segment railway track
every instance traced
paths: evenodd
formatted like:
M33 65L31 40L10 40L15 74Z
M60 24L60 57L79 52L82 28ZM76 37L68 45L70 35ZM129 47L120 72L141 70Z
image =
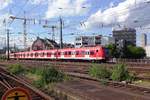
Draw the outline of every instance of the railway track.
M17 60L19 61L14 60L13 61L5 62L0 62L0 65L5 65L10 64L19 63L27 67L28 68L35 67L39 67L48 65L52 65L61 70L68 72L77 72L87 74L89 69L93 64L94 63L85 62L87 63L79 62L68 62L52 61L43 61L27 60ZM140 73L149 73L150 71L150 66L148 65L144 65L146 66L141 65L137 66L137 64L135 65L126 65L129 67L126 67L130 70L128 71L134 71L134 72L139 74ZM103 63L101 64L96 64L99 66L104 66L110 68L114 68L112 67L116 64ZM150 77L145 77L139 76L136 78L141 79L150 80Z
M29 92L31 96L32 100L54 100L53 98L45 94L37 89L33 87L25 81L18 77L11 74L2 68L0 66L0 86L1 90L0 91L2 97L2 93L3 95L6 91L15 87L21 87L29 91Z
M87 65L91 63L86 64L84 63L76 63L74 64L70 62L68 63L57 62L41 61L19 61L17 62L27 66L27 68L34 67L39 67L45 65L51 64L55 66L59 69L64 71L65 72L69 75L74 77L83 79L95 81L99 82L99 80L92 78L91 77L87 75L88 71L87 69L91 66ZM133 93L136 93L140 95L146 96L146 98L149 98L150 96L150 89L148 88L141 87L129 84L127 84L119 82L107 81L107 85L110 87L116 88L122 90ZM13 64L15 62L13 61L14 62L8 62ZM112 66L107 66L110 67Z
M62 61L55 61L49 60L51 61L37 60L9 60L11 61L0 62L1 63L23 63L28 64L26 63L30 64L34 64L32 65L38 64L42 65L47 64L59 64L68 65L83 66L88 67L94 64L101 65L103 65L107 67L111 67L115 65L116 64L120 64L118 63L98 63L84 62L71 62L67 61L69 62L65 61L66 62ZM148 68L146 69L150 68L150 64L145 63L141 64L143 63L129 63L125 62L124 64L126 64L130 70L130 68L134 69L138 68L143 69L145 69Z
M94 64L89 62L84 63L86 62L82 63L84 62L68 62L52 61L34 61L30 60L32 61L24 60L23 61L21 60L19 61L18 62L18 63L22 63L27 64L30 66L31 65L39 66L39 65L43 66L41 65L46 65L50 64L58 67L61 69L61 68L66 69L64 68L70 69L74 69L74 71L79 69L81 72L83 72L81 71L87 72L89 68L90 67ZM128 71L134 71L138 73L150 72L150 64L136 64L132 63L134 64L125 64L129 67L126 67L130 70ZM116 64L112 63L103 63L99 64L97 63L93 63L99 66L103 66L111 68L114 68L112 67Z
M150 88L141 87L136 85L130 84L128 84L120 82L111 81L107 80L106 82L105 80L105 85L109 87L113 87L113 88L125 91L134 93L148 97L150 100ZM90 76L86 74L76 73L69 72L68 74L67 72L68 75L82 79L83 79L99 82L104 80L99 80L95 78L91 78Z

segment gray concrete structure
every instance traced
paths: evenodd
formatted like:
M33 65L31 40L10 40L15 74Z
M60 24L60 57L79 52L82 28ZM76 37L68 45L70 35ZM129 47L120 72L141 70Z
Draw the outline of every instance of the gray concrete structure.
M109 44L114 44L115 42L115 40L111 37L106 36L98 35L95 36L95 35L91 36L77 36L75 39L75 45L74 43L76 49L77 48L91 46L95 46L100 45L101 46L105 46Z
M147 35L144 33L142 33L141 38L141 46L144 48L147 44Z
M136 47L136 30L131 28L125 28L123 29L115 30L114 28L113 33L113 37L114 37L116 42L120 40L125 40L128 46L129 45L135 45Z
M146 55L149 59L150 57L150 44L149 46L145 46Z

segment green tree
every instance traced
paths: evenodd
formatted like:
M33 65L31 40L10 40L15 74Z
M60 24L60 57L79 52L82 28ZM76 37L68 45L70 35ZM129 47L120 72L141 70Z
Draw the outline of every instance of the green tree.
M110 44L105 47L109 49L109 56L112 57L118 57L119 55L117 51L117 49L115 44Z
M125 57L128 58L135 58L133 59L144 58L146 55L145 50L141 47L131 46L133 45L129 45L128 44L127 49L125 52Z

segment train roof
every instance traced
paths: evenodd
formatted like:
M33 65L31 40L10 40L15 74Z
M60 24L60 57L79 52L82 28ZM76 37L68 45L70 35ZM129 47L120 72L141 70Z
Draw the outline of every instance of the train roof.
M56 51L63 50L61 51L72 50L80 50L91 49L95 49L102 48L102 46L97 46L93 47L89 47L75 48L67 48L61 49L57 49L43 50L32 51L18 52L15 53L23 53L36 52L43 52L52 51Z

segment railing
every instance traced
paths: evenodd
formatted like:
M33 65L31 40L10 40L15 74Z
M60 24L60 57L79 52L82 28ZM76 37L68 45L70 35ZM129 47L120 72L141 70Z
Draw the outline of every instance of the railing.
M122 62L127 63L137 63L140 64L138 63L143 64L150 64L150 59L116 59L117 64L118 63Z

